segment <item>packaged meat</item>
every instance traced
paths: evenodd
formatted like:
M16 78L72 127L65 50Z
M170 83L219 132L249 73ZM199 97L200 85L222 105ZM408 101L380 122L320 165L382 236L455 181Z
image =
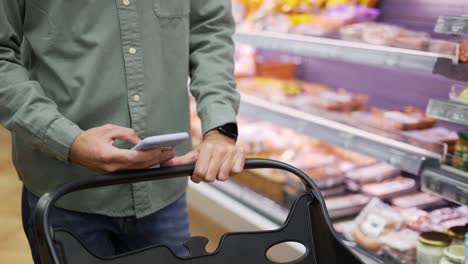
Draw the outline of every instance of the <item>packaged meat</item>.
M372 183L363 185L361 189L362 193L371 196L381 198L381 199L397 197L414 191L418 188L414 179L406 178L401 176L394 179L389 180L379 183Z
M408 143L417 146L421 147L425 149L433 151L437 153L442 153L443 145L441 144L447 144L447 150L449 153L453 153L455 149L455 145L458 139L457 133L443 127L436 127L423 130L403 131L401 134L407 138Z
M397 260L402 264L411 264L416 263L416 250L418 241L419 233L409 229L403 229L403 230L395 232L390 233L381 237L380 240L382 244L382 252L387 255Z
M352 236L350 236L351 232L355 225L354 220L347 220L343 221L338 221L333 224L334 227L336 231L348 237L349 235L349 239L352 240Z
M428 193L418 192L407 195L400 196L392 199L391 203L396 206L403 208L417 208L421 209L434 208L434 207L446 205L448 203L444 199L438 196Z
M403 224L401 217L398 211L374 197L361 212L355 220L355 225L352 231L352 235L356 242L366 249L373 251L377 251L381 249L382 245L381 237L396 231L400 230Z
M319 190L324 198L332 197L336 196L343 195L346 193L346 188L344 185L340 185L335 187L323 189Z
M304 171L314 182L320 189L327 189L339 186L344 186L345 179L343 175L342 171L335 167L322 167L318 168L305 170ZM302 182L296 177L289 177L288 180L289 185L295 186L300 188L302 186Z
M431 40L427 38L415 37L398 37L393 40L391 45L397 47L420 50L427 50L429 46L430 41Z
M464 63L468 62L468 40L466 41L465 41L460 45L459 52L459 58L460 62Z
M346 181L347 186L349 190L354 191L359 191L362 185L367 183L380 182L397 176L400 174L400 170L395 167L388 164L388 163L381 162L370 166L358 168L349 172L345 173Z
M355 215L360 212L363 207L370 201L370 198L366 196L358 194L349 195L341 196L337 197L327 198L325 200L326 205L331 218L334 219L346 217Z
M236 175L232 179L237 182L277 202L278 203L283 204L285 200L283 189L283 187L287 180L285 176L276 170L264 169L260 169L258 170L248 170Z
M393 131L398 130L408 130L425 129L433 127L436 121L435 119L426 116L425 112L419 109L411 107L406 107L400 110L385 110L376 108L372 109L370 113L364 112L355 112L352 117L361 122L380 129Z
M234 73L236 78L247 77L253 77L255 74L255 56L256 52L254 48L250 46L246 45L243 45L239 44L241 45L236 45L235 56L235 69Z
M256 76L269 78L273 78L283 80L292 80L296 79L296 74L297 68L300 63L300 59L298 57L288 56L283 57L277 60L273 60L264 58L258 55L255 62L255 72Z
M391 46L394 40L402 35L402 28L395 26L391 25L379 24L375 24L372 26L367 28L363 31L362 38L364 42L376 45L382 45Z
M464 225L468 223L468 215L466 206L462 206L460 207L447 207L434 210L430 212L425 216L421 215L417 218L413 218L412 221L407 221L407 226L417 231L422 232L432 231L445 232L451 227L456 226Z
M458 51L458 45L457 43L444 40L430 40L428 50L429 51L434 53L438 53L452 55L456 55Z

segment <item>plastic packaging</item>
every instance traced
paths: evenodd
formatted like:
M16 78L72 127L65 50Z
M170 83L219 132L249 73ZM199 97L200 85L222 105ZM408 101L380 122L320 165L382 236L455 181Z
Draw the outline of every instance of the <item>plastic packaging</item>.
M355 226L352 231L352 236L358 244L367 249L373 251L378 251L382 246L381 237L396 231L400 230L403 224L402 218L400 214L397 210L382 202L382 201L374 197L361 212L355 221Z
M459 169L464 171L468 171L468 132L459 132L458 135L459 135L459 139L456 144L454 156L452 162L453 162L453 166Z
M341 218L347 216L351 216L355 215L360 212L365 205L370 201L370 198L366 196L358 194L353 195L347 195L338 197L326 198L325 200L331 219Z
M419 233L416 232L409 229L403 229L403 230L385 235L381 237L382 247L382 252L386 255L390 255L393 259L397 259L399 263L404 264L411 264L416 262L416 248L417 246Z
M440 262L440 264L462 264L464 259L465 251L465 249L463 245L454 245L447 247L444 251L444 255Z
M380 182L398 176L400 172L400 170L393 166L387 163L381 162L380 163L374 164L370 166L360 168L350 171L345 174L346 179L346 183L349 190L354 191L359 191L362 185L367 183Z
M415 208L424 209L438 206L442 206L448 203L442 198L429 193L419 192L412 194L401 196L395 198L391 201L393 205L403 208Z
M430 231L432 232L425 232L420 235L418 239L417 252L417 264L438 264L442 258L444 254L444 250L448 247L451 241L450 237L446 234L440 232L436 232Z
M380 183L374 183L363 185L361 189L363 194L383 199L387 198L391 198L403 195L409 193L413 192L417 187L415 180L408 178L402 177L398 177L398 178L390 180L385 181Z
M452 238L452 242L451 245L464 245L464 242L465 236L468 232L468 226L464 225L465 226L455 226L448 229L447 234Z
M436 127L422 130L405 131L401 132L401 135L405 136L408 142L413 145L418 146L436 153L443 153L443 144L446 144L448 153L453 153L455 149L455 145L457 140L458 140L458 136L456 132L443 127Z

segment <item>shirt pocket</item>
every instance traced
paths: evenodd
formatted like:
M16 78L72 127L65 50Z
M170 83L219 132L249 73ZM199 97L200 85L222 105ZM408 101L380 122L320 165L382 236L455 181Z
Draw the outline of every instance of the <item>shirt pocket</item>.
M153 0L153 10L157 17L162 18L180 18L188 16L190 12L190 0Z

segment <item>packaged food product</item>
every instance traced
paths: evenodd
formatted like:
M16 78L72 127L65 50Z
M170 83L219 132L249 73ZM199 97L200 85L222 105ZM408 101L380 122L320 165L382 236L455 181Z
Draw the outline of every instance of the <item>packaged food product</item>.
M339 89L335 91L327 90L329 91L316 92L315 90L313 94L305 93L297 96L288 98L285 102L286 104L305 111L309 111L312 109L323 109L328 111L345 112L355 111L362 110L366 103L368 98L366 95L358 94L353 94L348 92L343 89Z
M462 264L464 260L465 256L465 249L463 245L451 245L444 250L444 253L442 258L440 262L440 264Z
M464 63L468 62L468 41L464 41L460 46L459 51L459 58L460 62Z
M454 156L452 160L452 162L453 166L459 169L464 171L468 171L468 132L459 132L458 134L459 138L456 144L455 149Z
M422 216L416 220L412 221L408 221L408 226L415 230L422 232L430 231L434 231L445 232L452 227L464 225L468 223L468 215L466 206L462 206L454 208L452 207L447 207L434 210L429 212L427 216Z
M281 79L288 80L292 80L296 79L296 73L298 65L298 62L273 61L263 60L257 59L255 63L255 72L256 76L263 77Z
M446 234L440 232L436 232L430 231L432 232L425 232L421 234L418 239L417 250L417 264L438 264L443 256L445 250L449 245L451 241L450 237Z
M362 112L356 112L352 114L352 117L361 122L380 129L383 130L395 131L396 130L408 130L427 129L433 127L436 121L436 120L427 116L423 110L417 109L413 107L406 107L400 110L385 110L376 108L372 109L370 113Z
M395 198L391 201L393 205L403 208L415 208L424 209L438 206L442 206L447 203L444 199L438 196L428 193L418 192L407 195L400 196Z
M349 195L341 196L337 197L327 198L325 200L326 205L331 218L333 219L342 218L347 216L351 216L355 215L360 212L365 205L370 201L370 198L366 196L358 194Z
M421 50L427 50L429 46L430 40L431 39L425 38L412 36L410 37L397 37L392 41L391 45L395 47L399 47L403 48Z
M283 185L287 182L285 175L281 174L276 170L264 169L259 170L251 170L245 171L239 174L232 178L235 181L277 202L278 203L283 204L285 200L283 189Z
M411 264L416 262L416 249L418 241L419 233L409 229L403 229L403 230L395 232L390 233L381 237L380 240L382 244L382 252L385 254L390 256L394 259L398 260L399 263L406 264Z
M320 191L323 197L325 198L332 197L336 196L343 195L346 193L346 188L344 185L340 185L331 188L321 189Z
M414 191L418 188L414 179L406 178L401 176L394 179L389 180L379 183L372 183L363 185L361 189L362 193L371 196L381 198L381 199L397 197Z
M452 55L456 55L457 53L458 45L457 43L444 40L436 40L434 39L429 41L429 44L428 51L432 52L437 53Z
M449 93L449 96L450 100L455 101L459 103L466 104L468 104L468 86L459 84L453 84Z
M336 231L346 236L350 235L349 236L349 238L352 239L351 235L350 237L351 232L355 225L354 220L350 220L338 221L333 224L333 225Z
M449 153L453 153L455 149L455 145L459 137L456 132L443 127L436 127L422 130L404 131L401 134L406 137L409 143L416 146L419 146L425 149L433 151L437 153L442 153L443 145L441 144L447 144L447 150Z
M300 169L304 171L314 182L320 189L328 189L339 186L344 186L345 179L342 172L339 168L332 166L327 166L311 169ZM292 186L301 187L303 183L296 177L288 177L289 182Z
M346 180L346 184L349 190L354 191L359 191L362 185L368 183L379 182L398 176L401 171L395 167L388 164L388 163L381 162L369 166L363 167L358 168L345 173Z
M250 46L246 45L238 44L240 45L236 45L235 54L234 59L235 57L235 69L234 73L236 78L254 77L255 73L255 64L256 52L254 48Z
M389 46L393 44L394 40L402 35L402 28L396 26L390 25L386 25L382 24L376 25L375 24L372 26L367 28L363 31L362 38L364 42L376 45L384 45Z
M447 234L452 238L452 242L451 245L464 245L464 242L465 236L468 232L468 226L464 225L460 226L455 226L448 229Z
M352 236L358 244L367 249L373 251L377 251L381 249L382 245L381 237L401 229L403 223L400 215L398 211L374 197L361 212L355 220L355 226L352 231Z
M467 257L468 253L468 232L465 236L465 258L463 264L468 264L468 255Z

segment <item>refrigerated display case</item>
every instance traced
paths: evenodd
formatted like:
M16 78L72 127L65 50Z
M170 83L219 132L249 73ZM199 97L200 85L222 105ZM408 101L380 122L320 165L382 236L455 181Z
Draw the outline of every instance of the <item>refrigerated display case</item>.
M262 139L268 138L273 130L278 142L286 142L288 146L270 146L276 142L250 143L273 148L267 153L249 153L253 156L279 159L309 170L311 178L322 184L329 212L346 239L353 238L352 231L357 225L355 217L378 198L393 209L401 220L391 222L405 227L383 234L377 249L385 263L391 263L391 257L406 255L408 264L415 259L414 251L419 232L430 230L446 231L451 225L465 225L468 221L468 214L464 205L468 205L468 173L461 167L456 168L452 162L457 153L458 131L468 131L468 105L462 93L468 88L468 66L466 62L468 18L462 15L468 13L468 2L461 0L438 1L424 0L381 0L375 7L380 14L373 23L365 22L365 27L386 26L375 30L388 30L386 42L358 39L345 35L361 25L354 21L332 26L320 20L319 25L326 24L329 30L321 33L280 27L276 28L255 25L256 17L245 27L240 14L235 15L240 24L234 38L242 54L238 55L238 88L242 95L240 117L250 122L240 124L241 133L256 122L263 128L251 133ZM190 188L190 192L200 199L206 194L216 192L229 197L229 204L217 203L216 210L225 210L238 216L226 220L227 227L247 225L277 225L285 219L288 205L300 191L287 177L269 172L260 172L255 175L261 179L252 183L252 175L245 174L225 183ZM407 237L407 249L395 249L395 241ZM310 156L301 160L296 157L305 153ZM304 17L295 14L294 19L304 21ZM258 7L250 5L249 12ZM323 4L328 1L309 1ZM400 32L396 38L393 30ZM242 4L250 1L235 1ZM291 10L286 12L290 18Z

